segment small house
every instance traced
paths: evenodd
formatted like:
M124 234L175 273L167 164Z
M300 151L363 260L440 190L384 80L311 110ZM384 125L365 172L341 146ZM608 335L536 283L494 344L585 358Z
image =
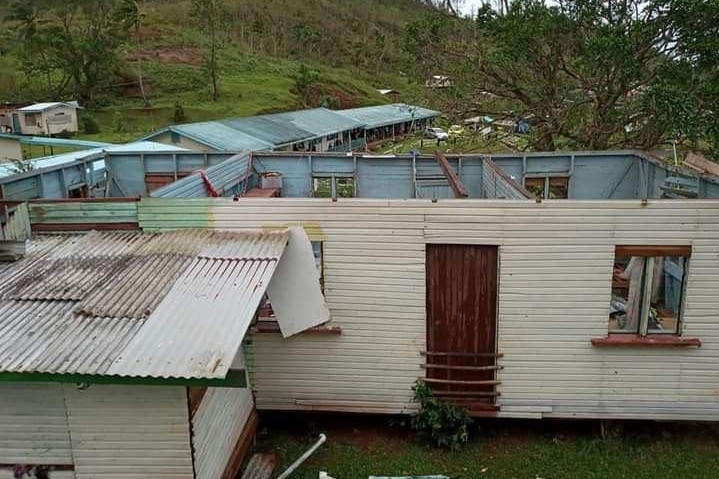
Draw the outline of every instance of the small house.
M400 97L400 92L394 89L377 89L378 93L394 102L398 102Z
M17 109L13 114L13 132L28 135L34 135L49 136L67 133L73 134L79 132L78 121L78 110L81 109L77 102L52 102L38 103Z
M7 163L13 160L21 160L23 157L22 145L18 136L4 133L0 133L0 163Z
M25 256L13 262L0 262L0 421L3 425L0 440L0 477L19 477L16 471L33 471L33 477L65 478L118 477L182 479L234 479L258 421L247 379L242 342L264 296L270 299L278 326L288 337L329 318L320 290L311 245L300 228L258 232L226 232L190 229L157 233L134 231L98 231L34 236L29 242ZM102 228L97 224L77 225L72 229Z
M450 77L443 75L433 75L427 79L425 83L425 87L435 89L452 87L452 83Z

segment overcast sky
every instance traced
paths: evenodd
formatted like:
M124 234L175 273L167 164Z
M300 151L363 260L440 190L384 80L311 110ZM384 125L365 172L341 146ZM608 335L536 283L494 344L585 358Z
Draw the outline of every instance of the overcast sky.
M484 3L483 0L464 0L460 6L461 9L464 14L469 14L475 11Z

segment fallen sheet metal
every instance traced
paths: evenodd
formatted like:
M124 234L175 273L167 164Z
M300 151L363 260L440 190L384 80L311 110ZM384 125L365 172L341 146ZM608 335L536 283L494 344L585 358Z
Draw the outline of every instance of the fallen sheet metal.
M289 241L286 249L269 284L267 291L274 312L283 337L288 337L330 320L330 314L320 287L319 277L311 244L304 230L300 227L294 227L289 230Z

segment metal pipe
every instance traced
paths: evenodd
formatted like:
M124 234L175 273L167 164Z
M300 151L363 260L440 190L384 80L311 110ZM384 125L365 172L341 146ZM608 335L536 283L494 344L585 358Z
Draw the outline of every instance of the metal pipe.
M303 463L326 441L326 434L320 434L317 442L284 471L277 479L284 479L288 477Z

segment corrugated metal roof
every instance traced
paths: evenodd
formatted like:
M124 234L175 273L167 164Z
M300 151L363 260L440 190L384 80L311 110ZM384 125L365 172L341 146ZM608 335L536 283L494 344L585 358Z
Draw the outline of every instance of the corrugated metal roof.
M172 126L149 135L143 138L150 140L167 131L178 133L190 139L221 151L266 150L294 143L363 127L363 125L352 119L325 108L310 109L214 121L177 125Z
M44 111L61 106L65 106L71 108L82 109L77 102L40 102L42 103L37 103L21 108L17 109L17 111L24 112L40 112Z
M31 241L25 258L0 269L0 372L107 375L176 378L225 378L249 324L288 240L288 232L241 233L206 230L179 230L165 233L117 232L92 232L86 235L39 236Z
M246 181L251 171L251 156L249 152L233 156L216 165L210 167L205 170L206 176L215 191L220 195L227 193L233 193L237 186ZM200 172L193 174L151 192L151 197L180 197L185 198L210 196L207 185Z
M168 130L183 135L192 140L199 142L219 151L224 151L263 150L271 149L273 145L217 121L204 122L171 126Z
M338 110L335 113L362 124L368 129L416 120L436 117L440 116L440 112L412 105L398 103L393 104Z
M363 124L325 108L310 109L226 120L220 123L259 139L275 146L275 147L362 127Z

